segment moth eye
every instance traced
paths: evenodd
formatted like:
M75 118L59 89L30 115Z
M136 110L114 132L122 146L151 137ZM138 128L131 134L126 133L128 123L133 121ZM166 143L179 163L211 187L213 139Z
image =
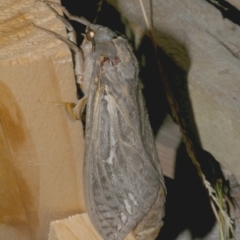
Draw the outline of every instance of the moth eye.
M92 41L94 37L95 34L93 30L91 30L91 29L87 31L86 36L87 40Z

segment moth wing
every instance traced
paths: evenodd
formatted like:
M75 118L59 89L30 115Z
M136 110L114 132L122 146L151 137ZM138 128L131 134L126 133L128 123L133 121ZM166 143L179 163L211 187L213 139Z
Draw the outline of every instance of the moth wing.
M97 86L93 82L90 86L87 109L86 146L84 169L84 188L85 200L89 216L94 226L103 238L109 240L121 240L136 226L149 211L156 200L159 189L164 185L159 162L156 151L153 137L145 109L144 102L138 80L136 77L136 61L128 47L124 42L120 42L123 46L122 51L126 55L117 54L120 59L120 63L115 66L111 64L107 65L101 73ZM95 77L101 66L95 65L94 70L96 71L94 75Z
M146 148L146 143L142 138L141 128L145 128L135 121L131 124L139 124L139 129L133 128L128 122L124 113L124 108L119 108L115 101L114 96L102 94L99 98L95 114L93 118L91 142L87 145L88 149L85 159L85 168L84 172L88 174L84 178L87 191L85 191L86 198L86 202L91 220L98 231L104 239L123 239L137 224L150 209L157 196L158 190L160 186L160 181L159 174L152 162L151 155ZM154 149L154 146L149 147Z

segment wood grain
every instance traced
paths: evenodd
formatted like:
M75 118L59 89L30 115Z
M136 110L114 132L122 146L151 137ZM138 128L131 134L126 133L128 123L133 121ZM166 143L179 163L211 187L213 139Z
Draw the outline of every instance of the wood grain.
M85 210L82 188L82 169L84 145L82 126L80 122L71 121L67 116L64 108L52 103L66 102L76 102L76 92L71 53L63 43L31 26L30 22L55 31L66 36L65 28L45 6L40 2L32 0L12 0L8 1L0 0L0 88L0 176L1 197L0 202L0 239L23 240L36 239L47 240L50 222Z

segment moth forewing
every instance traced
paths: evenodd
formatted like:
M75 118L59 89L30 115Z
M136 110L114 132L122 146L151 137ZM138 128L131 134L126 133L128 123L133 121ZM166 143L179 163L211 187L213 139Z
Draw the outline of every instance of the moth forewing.
M92 61L94 66L89 85L87 108L86 140L84 172L85 192L85 198L89 216L95 227L104 239L123 239L144 217L150 210L157 198L159 190L165 187L153 139L153 137L146 112L138 78L138 68L136 59L129 45L125 39L121 37L117 37L102 43L95 42L95 50L105 57L103 61L98 61L100 56L96 57L96 52ZM111 46L111 52L116 52L116 55L109 54L107 46ZM163 224L159 221L159 225Z
M136 238L141 240L150 239L155 239L162 225L162 217L164 216L165 190L164 182L151 128L149 122L138 78L138 64L131 47L125 38L118 36L108 28L90 23L86 20L73 16L63 7L64 13L71 19L87 25L87 31L83 42L77 51L76 40L66 39L54 33L50 33L63 41L75 52L75 57L84 59L84 66L78 66L79 61L75 61L75 69L83 69L82 75L75 78L81 80L80 84L85 96L86 102L85 154L84 165L84 194L87 211L93 225L104 240L122 240L135 228L134 233ZM50 8L63 23L71 30L71 24L61 17L51 6L60 6L55 3L47 2ZM83 56L79 55L82 51Z

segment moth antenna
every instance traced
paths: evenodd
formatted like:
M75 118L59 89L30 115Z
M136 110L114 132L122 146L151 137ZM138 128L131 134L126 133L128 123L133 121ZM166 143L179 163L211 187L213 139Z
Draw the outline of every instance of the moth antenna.
M42 2L46 3L46 5L49 5L61 8L63 12L68 18L70 20L76 21L88 27L90 27L94 25L86 19L82 17L78 17L71 14L69 12L65 7L58 3L50 1L40 0Z

